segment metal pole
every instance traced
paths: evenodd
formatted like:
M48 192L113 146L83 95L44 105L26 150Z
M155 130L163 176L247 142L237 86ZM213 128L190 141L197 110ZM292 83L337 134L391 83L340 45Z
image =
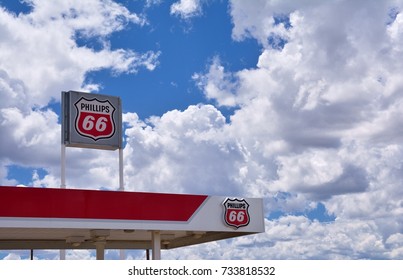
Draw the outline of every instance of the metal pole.
M120 249L120 260L125 260L126 258L126 251L124 249Z
M152 234L152 260L160 260L161 258L161 239L160 232L158 231L153 231Z
M119 148L119 191L124 191L124 181L123 164L123 149L121 148Z
M124 167L123 160L123 148L119 148L119 189L117 190L122 191L124 191L124 180L123 165ZM126 259L126 254L124 249L121 249L120 252L120 259L122 260Z
M30 260L33 260L33 249L30 249Z
M63 144L61 146L61 183L60 187L63 189L67 188L66 187L66 175L65 171L66 167L66 146L67 145Z
M96 260L104 260L105 247L106 243L105 241L97 241L96 243L95 241L96 249Z
M66 171L65 173L66 165L66 146L65 144L61 144L61 183L60 188L65 189L66 187ZM60 256L60 260L65 260L66 258L66 251L65 249L61 249L59 252Z

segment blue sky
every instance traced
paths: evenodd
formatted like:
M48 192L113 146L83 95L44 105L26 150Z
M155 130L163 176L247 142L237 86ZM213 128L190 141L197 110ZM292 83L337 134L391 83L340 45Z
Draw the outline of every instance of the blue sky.
M141 1L122 1L130 11L147 13L148 25L140 27L134 25L128 25L126 29L111 35L110 40L112 48L131 48L137 51L152 51L161 52L158 59L158 66L153 72L139 71L137 75L120 75L116 77L108 70L92 72L88 75L87 80L102 81L103 87L102 92L115 92L122 96L125 111L135 112L143 119L153 115L161 115L170 110L176 109L183 110L192 104L205 103L214 103L214 101L206 100L192 79L192 75L197 72L203 72L209 63L214 57L219 56L226 62L229 69L234 71L244 68L252 67L256 64L261 48L255 40L248 40L241 42L234 42L231 38L232 25L226 1L213 1L206 3L203 9L203 14L193 19L185 19L170 15L170 8L173 2L165 1L147 8ZM88 43L83 40L82 44L91 43L95 45L91 39Z
M266 233L165 252L163 257L173 260L185 255L189 258L304 259L401 259L403 255L403 202L401 189L403 162L402 130L403 84L401 77L403 48L403 2L399 0L375 1L356 1L188 0L168 1L164 0L132 1L90 0L85 5L78 0L59 2L31 0L27 1L0 1L0 185L23 185L37 187L58 187L60 183L60 91L76 90L120 96L123 102L125 177L125 188L130 191L149 191L265 198ZM117 155L112 152L91 150L67 149L67 183L69 187L88 189L117 189ZM71 251L68 258L94 258L94 252ZM27 253L0 252L0 258L27 258ZM56 258L58 253L42 252L42 258ZM142 253L130 252L130 258L142 258ZM221 248L230 249L232 255L220 254ZM117 258L117 252L110 250L108 258Z

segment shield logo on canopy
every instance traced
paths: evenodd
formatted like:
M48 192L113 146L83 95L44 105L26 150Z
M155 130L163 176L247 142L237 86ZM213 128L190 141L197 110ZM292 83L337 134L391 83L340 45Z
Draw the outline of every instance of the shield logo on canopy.
M223 202L224 210L224 222L229 226L234 227L237 229L248 225L250 221L250 217L248 209L249 209L249 205L246 201L245 199L240 199L236 198L232 199L228 198Z

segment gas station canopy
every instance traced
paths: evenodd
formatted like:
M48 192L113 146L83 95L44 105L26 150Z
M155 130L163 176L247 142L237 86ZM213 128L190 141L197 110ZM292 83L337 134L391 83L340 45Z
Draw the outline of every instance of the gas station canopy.
M169 249L256 233L264 232L263 203L261 198L235 198L201 195L134 192L45 188L21 187L0 187L0 249L98 249L100 243L104 249Z

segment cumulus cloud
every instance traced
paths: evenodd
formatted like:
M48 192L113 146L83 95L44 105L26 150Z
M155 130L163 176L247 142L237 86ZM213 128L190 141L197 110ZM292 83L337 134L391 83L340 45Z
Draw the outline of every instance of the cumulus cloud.
M286 216L273 221L266 220L265 224L267 229L265 234L242 237L225 241L216 242L206 245L200 245L195 248L180 249L164 252L163 257L168 259L177 258L198 259L202 258L215 259L335 259L345 259L398 258L402 256L397 236L392 236L386 245L375 224L363 222L358 220L350 223L346 222L337 222L328 224L314 221L302 216Z
M32 1L26 2L33 7L31 13L15 15L2 8L0 10L0 34L1 45L0 64L1 76L12 80L14 87L19 80L19 90L29 91L29 97L24 102L30 106L36 105L46 106L51 99L59 100L61 90L70 89L85 89L86 87L99 88L99 85L87 85L84 78L88 72L103 69L110 69L118 73L137 71L139 67L144 67L150 70L154 69L157 63L158 52L137 53L132 50L117 49L113 51L109 46L108 37L111 33L121 30L129 23L133 23L141 25L145 23L138 15L130 13L126 8L111 1L93 1L85 3L78 1L69 1L56 5L42 1ZM84 41L96 37L100 42L100 46L96 49L78 45L76 40L80 39Z
M231 72L226 69L218 58L213 61L206 72L194 74L194 79L207 98L216 102L220 106L231 106L237 109L231 117L227 130L227 136L231 139L237 139L249 156L249 164L253 160L255 175L248 178L248 192L265 195L268 211L279 210L293 213L310 209L315 201L323 201L328 212L336 216L336 222L329 224L324 224L289 215L286 229L282 225L286 218L268 221L267 239L272 239L266 246L275 248L266 251L278 252L276 256L269 254L268 258L286 258L290 256L305 258L394 258L401 253L399 242L392 246L385 241L394 242L396 234L400 233L403 225L399 214L402 210L401 191L401 115L396 113L400 110L402 99L401 80L395 75L403 70L401 55L402 24L400 11L403 3L399 1L356 1L352 3L345 1L256 1L254 6L242 1L231 1L230 7L234 26L232 35L234 39L240 42L246 38L256 39L263 48L255 68ZM302 220L306 229L282 242L283 232ZM329 238L334 235L346 236L331 247L316 245L307 241L319 242L320 236ZM353 234L335 229L341 225L349 229ZM318 236L309 236L306 231L317 231ZM304 248L318 248L317 252L306 252Z
M142 16L132 13L125 7L110 0L101 1L93 0L82 3L81 1L73 0L57 5L51 3L35 0L29 0L24 2L32 7L32 12L26 15L31 20L40 24L47 25L51 22L56 23L60 20L72 30L80 32L86 36L106 36L116 31L122 30L129 22L141 25L145 24L146 20Z
M26 110L29 109L27 103L28 97L26 93L26 89L23 80L14 79L10 78L6 71L2 70L0 72L0 97L2 101L0 105L0 108L8 108L13 107L22 108Z
M21 256L18 254L14 253L10 253L2 259L7 260L21 260Z
M3 159L3 160L0 161L0 185L7 186L12 186L18 184L18 181L14 179L7 179L8 175L7 161Z
M224 116L214 107L210 105L191 106L183 111L170 111L160 117L154 117L145 122L140 121L135 114L125 119L129 121L130 128L126 129L128 140L125 154L129 168L125 170L129 181L128 185L137 190L145 190L219 194L223 194L234 185L234 181L238 176L239 164L244 161L244 155L242 149L236 142L225 138L224 132L226 125ZM235 188L230 191L236 192Z
M196 83L204 92L205 96L209 99L217 102L219 106L235 106L237 102L234 95L237 87L236 80L237 82L237 77L232 77L232 73L225 72L225 68L221 65L219 57L215 57L212 64L209 67L207 74L201 75L203 74L196 73L191 77Z
M274 158L277 165L276 177L270 178L275 182L274 186L286 179L281 189L297 186L295 190L303 190L309 186L320 186L331 189L331 182L343 181L347 192L354 191L354 184L360 192L369 186L367 166L357 158L346 157L351 143L365 146L369 143L383 145L393 144L400 139L396 129L401 120L395 113L401 105L397 90L391 95L387 90L388 82L379 78L380 71L391 73L393 69L403 67L400 61L386 66L384 59L390 60L391 56L398 55L392 34L399 22L399 16L390 21L390 12L396 2L384 3L380 8L373 2L364 8L355 4L348 8L335 2L317 5L302 1L295 5L287 2L264 1L266 5L248 5L241 1L232 1L231 8L234 24L233 36L240 38L245 35L258 39L264 48L255 69L246 69L233 73L227 72L216 58L205 75L196 74L195 78L207 97L216 100L220 106L241 106L231 118L230 131L234 137L241 140L250 153L259 152L268 163ZM279 49L265 43L272 34L283 37L284 45ZM376 42L373 34L364 32L356 28L357 22L380 34ZM279 31L277 25L287 25L275 21L279 14L284 14L290 23ZM266 26L261 22L267 22L265 32L255 30ZM337 19L336 13L343 15L343 19ZM373 13L376 17L363 17Z
M199 0L181 0L177 2L176 2L171 5L170 12L173 16L174 15L178 16L184 19L187 19L201 14L201 1Z

